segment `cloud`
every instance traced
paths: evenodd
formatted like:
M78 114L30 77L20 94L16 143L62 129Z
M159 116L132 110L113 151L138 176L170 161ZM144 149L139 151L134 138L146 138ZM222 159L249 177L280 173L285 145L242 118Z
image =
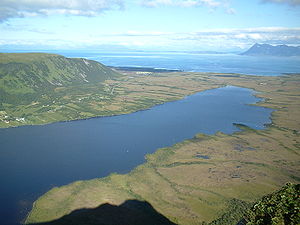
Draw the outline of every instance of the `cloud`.
M272 27L259 27L257 28L231 29L210 29L193 32L146 32L132 31L124 33L117 33L108 35L108 39L112 40L113 39L117 40L120 39L125 40L129 43L133 43L135 41L144 42L146 46L156 45L158 43L170 46L170 48L181 46L184 48L193 48L205 50L220 50L234 47L247 48L255 43L279 44L296 45L300 45L300 28Z
M262 0L262 2L269 3L277 3L288 4L293 6L300 5L300 0Z
M127 36L138 37L142 37L149 36L147 37L154 36L165 36L174 34L170 32L166 32L150 31L145 32L137 31L129 31L127 32L121 33L117 33L106 35L109 36Z
M10 18L19 17L33 16L40 15L63 14L69 15L88 16L94 16L99 14L106 10L118 8L118 9L123 8L123 0L0 0L0 23Z
M174 6L189 7L206 6L214 8L219 6L223 4L219 1L215 0L142 0L141 3L143 6L150 7L158 7L163 5L170 6Z
M184 8L199 7L206 7L210 9L211 12L215 9L219 8L223 8L227 14L231 14L231 15L236 13L235 9L231 8L229 2L231 1L227 0L141 0L140 2L142 6L153 8L163 6L184 7Z
M227 14L231 14L232 15L236 14L236 10L232 8L227 8L226 10Z
M106 34L94 32L89 34L87 33L82 33L76 36L71 35L67 37L63 37L52 35L48 35L40 36L34 40L28 39L18 39L4 38L0 39L0 47L5 48L5 45L14 45L16 50L17 45L36 46L45 46L44 49L61 48L68 48L72 49L81 48L93 49L93 46L96 46L100 44L125 45L133 49L138 48L150 49L154 47L158 49L181 50L206 50L227 51L225 50L239 47L244 49L248 48L255 43L277 44L300 45L300 27L291 28L281 27L259 27L257 28L233 29L213 29L201 30L193 32L170 32L148 31L144 32L140 31L130 31L122 33L108 33ZM44 30L38 30L35 32L44 32Z
M271 27L261 27L257 28L231 29L202 30L197 32L187 33L184 35L180 35L174 38L182 40L188 40L200 43L215 43L226 46L226 45L237 46L244 48L255 43L280 44L296 45L300 45L300 28Z
M59 14L81 16L94 16L98 15L104 11L108 10L117 9L122 9L128 0L0 0L0 23L11 18L18 18L31 16L46 15ZM223 7L227 13L234 14L235 10L229 7L228 0L138 0L140 4L146 7L172 6L185 7L187 8L192 7L207 7L211 9L214 9L219 7Z
M174 48L188 49L192 48L206 50L220 50L234 47L247 48L255 43L279 44L300 45L300 28L272 27L259 27L257 28L231 29L210 29L193 32L161 32L149 31L145 32L137 31L131 31L124 33L107 34L105 38L102 34L102 40L98 40L98 42L112 41L118 42L119 40L136 45L133 43L144 43L144 46L154 46L161 45L162 47L167 46L171 49ZM97 39L96 35L94 38Z

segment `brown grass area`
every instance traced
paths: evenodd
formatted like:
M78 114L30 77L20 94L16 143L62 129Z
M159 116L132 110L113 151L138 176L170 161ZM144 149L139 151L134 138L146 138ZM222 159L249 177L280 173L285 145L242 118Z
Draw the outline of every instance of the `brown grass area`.
M210 136L199 134L192 139L177 144L171 147L160 149L151 155L147 155L147 162L125 175L114 174L109 177L74 183L58 188L53 189L37 200L31 213L27 219L27 223L39 222L51 220L58 218L80 208L93 208L106 202L117 204L132 198L147 201L158 211L176 223L189 225L198 224L203 221L209 222L219 217L227 209L229 201L234 198L249 202L253 202L264 195L273 191L288 182L299 182L300 172L300 120L299 115L300 105L300 76L264 77L243 76L227 77L222 74L207 75L207 74L192 73L182 76L178 74L171 77L167 76L134 78L119 84L120 89L134 89L139 91L163 93L171 90L179 96L206 89L223 85L233 85L250 88L257 91L256 95L266 99L258 104L259 105L276 109L272 116L273 123L267 129L258 131L245 127L239 132L229 135L219 133ZM141 83L152 83L145 89L141 88ZM136 91L127 98L136 99ZM198 154L207 156L209 159L197 158ZM153 84L169 86L160 89Z

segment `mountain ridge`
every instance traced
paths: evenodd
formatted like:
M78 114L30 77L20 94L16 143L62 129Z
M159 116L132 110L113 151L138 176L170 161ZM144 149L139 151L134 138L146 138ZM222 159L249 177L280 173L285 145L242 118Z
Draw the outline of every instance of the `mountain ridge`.
M67 58L61 55L45 53L0 53L0 86L6 93L32 93L42 88L53 88L59 86L66 86L74 84L79 84L93 82L99 82L119 76L119 74L98 62L81 58Z
M277 45L275 46L267 44L260 44L256 43L246 51L242 53L241 54L241 55L258 56L279 56L283 57L294 56L300 56L300 46L294 47L295 46L281 45Z
M67 58L61 55L45 53L0 53L0 127L7 127L30 124L43 124L51 122L79 119L102 115L107 111L95 110L96 105L103 104L115 96L111 94L110 87L104 83L108 80L115 80L121 78L123 75L113 70L98 62L81 58Z

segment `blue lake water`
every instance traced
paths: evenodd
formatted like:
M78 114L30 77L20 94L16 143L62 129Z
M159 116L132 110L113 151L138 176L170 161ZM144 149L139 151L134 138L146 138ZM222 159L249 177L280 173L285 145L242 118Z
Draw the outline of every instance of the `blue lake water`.
M75 51L63 52L58 51L58 53L68 57L82 57L98 61L106 65L111 66L145 67L172 69L177 69L186 71L205 72L230 73L236 73L252 75L273 76L277 76L286 73L300 73L300 57L263 57L245 56L234 54L201 54L181 53L159 52L73 52Z
M251 90L237 87L228 86L222 88L210 90L192 95L180 100L156 106L151 109L130 114L110 117L95 118L87 120L55 123L41 126L27 126L15 128L0 129L0 175L1 179L0 192L0 225L8 225L17 224L26 214L31 207L33 202L36 198L55 186L60 186L74 181L102 177L114 172L125 173L144 162L145 154L154 152L158 148L172 145L185 139L191 138L198 133L214 134L217 130L228 134L239 130L232 123L241 123L256 129L263 129L265 124L270 122L271 109L249 105L260 100L253 96Z

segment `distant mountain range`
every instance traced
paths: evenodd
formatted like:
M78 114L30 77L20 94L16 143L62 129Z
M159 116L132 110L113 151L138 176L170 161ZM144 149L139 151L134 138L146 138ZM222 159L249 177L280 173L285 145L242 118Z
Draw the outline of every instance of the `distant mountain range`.
M258 44L256 43L249 49L246 52L242 53L241 54L241 55L258 56L284 56L282 57L289 56L300 56L300 46L295 47L291 46L283 45L279 45L275 46L267 44Z

